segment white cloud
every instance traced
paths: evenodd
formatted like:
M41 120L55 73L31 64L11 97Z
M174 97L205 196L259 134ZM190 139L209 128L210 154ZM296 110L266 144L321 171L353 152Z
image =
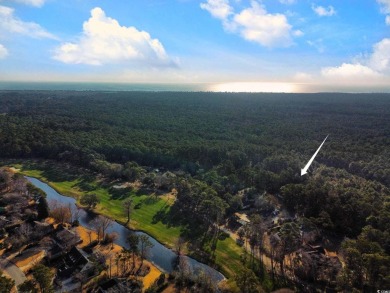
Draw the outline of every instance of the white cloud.
M200 6L202 9L206 10L214 17L223 20L227 19L227 17L233 13L233 9L232 8L229 4L229 0L209 0L205 3L201 3Z
M377 2L380 6L380 9L381 13L386 14L390 14L390 0L377 0ZM390 15L387 15L385 19L385 23L390 26Z
M240 27L240 33L244 39L255 42L267 47L287 47L292 44L291 31L291 26L288 22L286 16L282 14L270 14L265 10L263 6L253 0L250 8L245 9L240 13L235 15L234 20Z
M386 14L390 13L390 0L377 0L377 4L378 2L381 8L381 12L385 14Z
M13 0L16 2L22 3L27 5L36 6L34 7L39 7L43 6L46 0Z
M25 22L18 18L14 14L14 9L9 7L0 5L0 33L15 33L24 35L29 36L35 38L43 38L58 39L54 35L48 32L38 24L33 22Z
M294 32L293 30L293 35L297 37L300 37L304 35L304 33L300 30L295 30Z
M290 5L296 3L296 0L279 0L279 2L286 5Z
M321 72L324 77L331 78L336 78L336 79L340 78L344 79L345 78L356 78L363 79L372 77L376 77L380 76L380 74L372 69L359 63L353 64L348 63L344 63L340 66L323 68Z
M121 26L117 20L106 16L104 11L98 7L91 10L91 17L83 25L83 32L78 41L74 43L64 43L55 50L53 58L65 63L79 64L100 65L110 63L118 63L126 60L131 61L140 62L154 66L172 66L176 65L167 55L163 46L158 39L152 39L148 32L138 30L134 27L129 27Z
M344 63L340 66L323 68L321 72L324 77L325 77L342 81L344 79L349 78L353 80L364 80L372 78L382 77L389 73L390 73L390 38L385 38L379 42L374 45L372 54L368 55L359 62L353 63Z
M8 56L8 52L7 48L5 48L1 43L0 45L0 59L3 59Z
M390 38L386 38L381 41L377 43L373 46L373 52L369 59L368 64L373 69L381 72L385 72L390 71Z
M313 4L312 6L312 10L319 16L332 16L337 13L333 6L324 7L322 6L317 6Z
M266 47L287 47L293 45L292 36L302 36L303 32L299 30L292 31L292 27L288 22L287 17L283 14L278 13L272 14L267 12L264 6L255 1L251 1L251 6L243 10L239 13L235 13L233 7L230 5L228 0L207 0L207 2L199 4L201 8L208 11L213 16L222 20L224 27L227 31L237 33L246 40L254 42Z

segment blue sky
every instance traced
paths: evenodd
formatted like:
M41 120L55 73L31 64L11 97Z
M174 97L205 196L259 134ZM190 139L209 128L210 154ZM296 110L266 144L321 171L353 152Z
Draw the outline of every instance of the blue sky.
M329 89L333 86L356 85L374 90L390 84L390 0L259 0L255 1L239 0L130 0L99 1L91 0L0 0L0 81L50 81L145 82L194 83L201 82L239 85L248 82L311 85L314 90Z

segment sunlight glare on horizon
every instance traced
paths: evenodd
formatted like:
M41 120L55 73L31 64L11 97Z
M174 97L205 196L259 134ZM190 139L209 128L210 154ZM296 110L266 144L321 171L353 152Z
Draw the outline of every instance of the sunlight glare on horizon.
M276 82L231 82L229 83L220 83L209 86L208 90L215 92L266 92L287 93L292 93L297 92L298 89L296 84L292 83Z

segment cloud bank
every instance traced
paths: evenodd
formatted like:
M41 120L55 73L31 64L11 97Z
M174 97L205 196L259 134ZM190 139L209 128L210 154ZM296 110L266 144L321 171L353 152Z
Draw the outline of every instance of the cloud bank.
M207 11L214 17L221 20L225 29L229 32L235 33L239 35L244 39L248 41L254 42L266 47L290 47L293 43L293 38L304 34L300 30L293 31L291 26L288 22L287 18L284 14L276 13L273 14L268 12L263 5L256 1L251 1L251 6L238 13L235 13L233 7L230 5L229 0L207 0L207 2L199 4L202 9Z
M47 31L38 24L33 22L25 22L20 19L14 15L14 9L9 7L0 5L0 34L9 33L15 33L31 37L40 39L42 38L57 39L57 37Z
M343 63L342 65L333 67L326 67L321 70L321 74L325 77L329 79L338 81L342 82L346 80L355 81L359 80L366 81L369 79L376 79L379 77L383 77L390 73L390 38L385 38L379 42L374 45L372 53L359 62L351 63Z
M76 64L100 65L128 61L134 61L153 66L176 66L166 53L164 47L158 39L153 39L148 32L138 30L134 27L129 27L121 26L117 20L106 16L105 12L101 8L97 7L91 10L91 17L83 25L83 31L77 42L65 43L58 47L54 53L53 58L64 63Z

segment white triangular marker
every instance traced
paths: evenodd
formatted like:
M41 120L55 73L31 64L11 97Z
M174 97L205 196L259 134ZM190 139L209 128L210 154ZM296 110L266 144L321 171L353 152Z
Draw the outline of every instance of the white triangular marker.
M317 150L311 158L303 169L301 169L301 176L305 175L306 173L307 175L307 171L310 166L314 160L316 156L320 150L322 146L328 137L329 135L324 139L324 140Z

